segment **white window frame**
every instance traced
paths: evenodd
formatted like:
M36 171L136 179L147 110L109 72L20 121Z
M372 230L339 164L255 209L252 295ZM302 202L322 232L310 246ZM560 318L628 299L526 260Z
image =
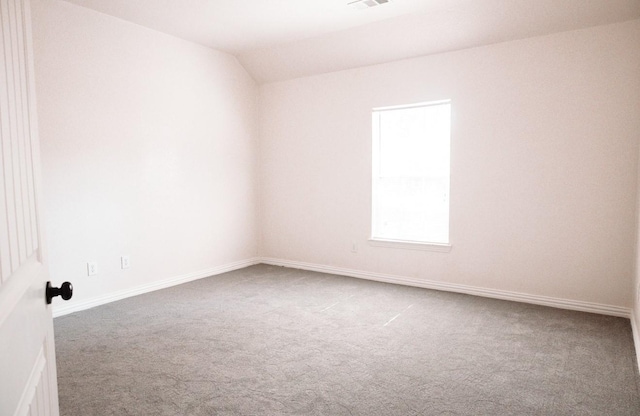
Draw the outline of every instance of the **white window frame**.
M423 102L405 105L372 108L372 153L371 196L371 208L370 235L369 242L370 246L402 249L419 250L439 252L450 252L452 248L450 227L451 201L449 198L449 228L448 243L443 243L388 239L374 237L375 203L375 178L379 171L380 156L379 145L380 141L379 122L379 118L376 123L376 113L388 110L393 110L432 106L446 104L451 104L451 100L438 100L440 101ZM449 181L449 196L451 186ZM449 171L449 179L452 175Z

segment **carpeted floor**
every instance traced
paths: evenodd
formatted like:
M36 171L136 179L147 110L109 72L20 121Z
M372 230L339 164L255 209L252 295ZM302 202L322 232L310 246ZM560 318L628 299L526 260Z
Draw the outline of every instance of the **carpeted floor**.
M65 416L120 415L598 415L640 415L640 399L630 323L625 319L387 284L271 266L260 265L136 297L55 319L61 414Z

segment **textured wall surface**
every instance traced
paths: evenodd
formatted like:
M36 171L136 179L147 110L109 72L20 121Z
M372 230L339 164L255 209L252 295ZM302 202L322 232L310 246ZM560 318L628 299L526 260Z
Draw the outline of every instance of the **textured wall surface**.
M635 258L635 238L640 91L640 20L564 33L264 85L260 90L260 128L262 254L267 257L559 298L630 307ZM371 108L444 99L452 99L451 253L440 253L369 246L367 240L370 234ZM352 241L360 247L357 253L351 253Z
M256 164L255 121L256 86L234 57L64 2L37 0L33 4L35 63L45 196L45 218L48 229L52 281L71 280L76 288L72 303L121 290L254 257L257 253L255 168ZM86 264L89 260L98 263L98 275L87 278ZM131 268L120 269L120 255L130 255Z

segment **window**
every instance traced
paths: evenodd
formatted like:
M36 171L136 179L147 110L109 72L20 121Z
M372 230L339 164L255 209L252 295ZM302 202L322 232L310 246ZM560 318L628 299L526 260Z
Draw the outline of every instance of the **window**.
M372 241L385 241L442 245L449 245L449 194L450 172L450 131L451 105L449 100L395 107L373 109L373 144Z

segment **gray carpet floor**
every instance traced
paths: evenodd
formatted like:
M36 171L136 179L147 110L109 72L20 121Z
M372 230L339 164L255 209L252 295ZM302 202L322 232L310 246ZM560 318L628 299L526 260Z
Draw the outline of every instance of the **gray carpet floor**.
M108 304L55 319L61 414L65 416L120 415L584 415L640 415L639 381L630 325L626 319L388 284L272 266L259 265Z

